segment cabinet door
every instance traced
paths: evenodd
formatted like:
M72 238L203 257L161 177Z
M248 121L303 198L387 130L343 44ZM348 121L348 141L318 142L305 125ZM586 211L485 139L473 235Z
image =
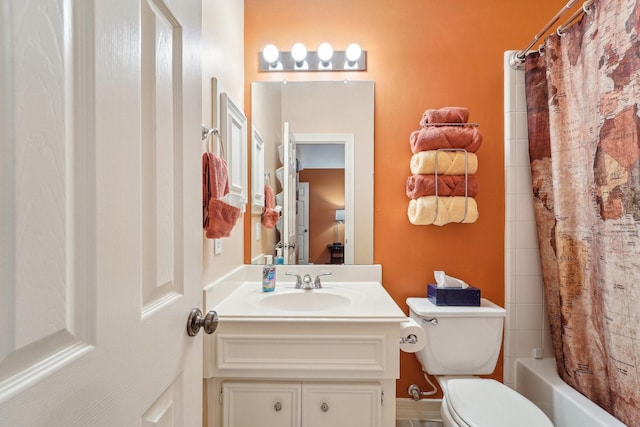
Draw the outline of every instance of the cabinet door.
M223 427L273 426L282 427L300 427L300 405L301 387L299 383L262 383L240 382L224 382L223 387Z
M381 398L382 388L380 384L331 384L308 383L303 384L302 427L379 427L381 422Z

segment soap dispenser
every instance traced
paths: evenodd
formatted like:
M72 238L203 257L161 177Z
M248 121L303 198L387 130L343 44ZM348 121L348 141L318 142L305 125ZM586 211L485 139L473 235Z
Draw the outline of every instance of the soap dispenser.
M262 277L262 292L271 292L275 290L276 280L276 267L272 263L272 255L265 255L265 264L263 268Z
M274 262L277 265L283 265L284 263L284 258L282 255L282 248L276 248L276 256Z

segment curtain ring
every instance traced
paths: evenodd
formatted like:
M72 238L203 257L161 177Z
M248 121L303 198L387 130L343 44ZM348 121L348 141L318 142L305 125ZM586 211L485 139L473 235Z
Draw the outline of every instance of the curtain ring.
M591 8L592 4L593 6L594 0L587 0L582 4L582 8L584 12L584 13L589 14L591 13L593 9Z
M538 53L542 56L544 55L544 52L546 48L546 39L545 42L544 42L540 45L538 49Z
M556 33L559 37L563 37L564 35L564 28L563 26L559 26L556 31Z

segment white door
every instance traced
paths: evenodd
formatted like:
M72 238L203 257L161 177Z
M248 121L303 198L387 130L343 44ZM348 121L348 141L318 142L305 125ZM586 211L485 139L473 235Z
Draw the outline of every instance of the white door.
M297 182L297 162L296 143L288 122L284 122L283 126L284 152L284 184L283 193L284 204L283 209L284 213L282 238L283 246L283 255L286 264L296 264L297 222L296 218L297 200L296 196Z
M297 242L298 260L299 264L309 264L309 182L298 182L298 188L297 215L297 232L298 244Z
M0 58L4 68L0 74L0 174L0 388L0 425L13 427L128 426L201 426L202 402L202 332L194 338L187 336L185 324L190 310L201 305L200 128L201 84L199 48L201 4L199 0L4 0L0 9Z

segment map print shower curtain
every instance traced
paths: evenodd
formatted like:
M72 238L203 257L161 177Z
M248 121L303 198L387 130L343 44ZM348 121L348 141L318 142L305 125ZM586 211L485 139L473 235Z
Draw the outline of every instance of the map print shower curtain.
M628 425L638 425L640 418L640 113L640 0L596 0L589 13L560 36L555 34L547 39L544 50L528 55L526 61L526 84L531 168L535 210L545 291L554 349L559 373L565 381Z

